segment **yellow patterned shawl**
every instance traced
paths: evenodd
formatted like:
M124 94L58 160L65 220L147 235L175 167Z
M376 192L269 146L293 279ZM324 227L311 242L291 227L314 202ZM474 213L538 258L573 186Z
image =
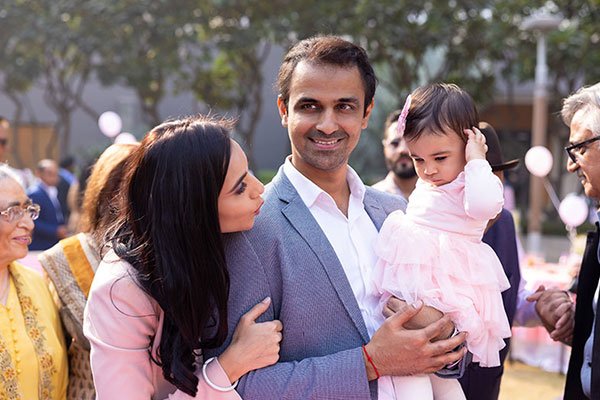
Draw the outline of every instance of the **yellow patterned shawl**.
M68 400L95 400L95 393L90 364L89 343L83 334L82 326L84 309L94 273L101 260L99 251L91 235L85 233L81 233L63 240L50 249L40 254L38 258L55 287L61 302L60 314L67 333L71 336L72 340L68 347L69 363L69 377Z

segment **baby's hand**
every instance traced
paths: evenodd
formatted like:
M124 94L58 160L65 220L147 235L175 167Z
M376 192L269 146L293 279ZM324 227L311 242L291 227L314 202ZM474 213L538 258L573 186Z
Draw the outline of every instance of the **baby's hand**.
M478 128L474 127L471 129L467 129L463 130L468 134L468 140L466 145L465 152L466 161L468 162L474 159L485 159L485 156L488 149L485 137Z

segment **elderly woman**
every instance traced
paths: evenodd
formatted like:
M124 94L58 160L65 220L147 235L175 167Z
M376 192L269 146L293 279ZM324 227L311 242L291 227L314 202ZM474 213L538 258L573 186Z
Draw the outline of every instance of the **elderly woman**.
M61 302L60 312L63 323L71 340L68 347L69 367L68 400L91 400L96 398L90 365L90 346L82 331L83 313L92 280L102 257L101 250L104 234L112 221L118 208L118 191L124 171L124 165L127 158L138 145L132 144L115 144L107 148L97 160L88 179L82 207L81 223L82 233L62 240L53 247L40 255L39 260L55 286Z
M65 400L67 390L67 359L64 339L57 307L44 278L37 273L20 265L14 261L26 256L34 225L33 221L38 217L40 208L29 199L17 178L5 164L0 164L0 355L0 399Z

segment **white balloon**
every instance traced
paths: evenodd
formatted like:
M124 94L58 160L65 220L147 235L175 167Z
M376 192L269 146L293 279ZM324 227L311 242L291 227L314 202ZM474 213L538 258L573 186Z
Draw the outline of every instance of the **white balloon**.
M534 146L528 150L525 156L525 163L528 171L532 174L538 177L546 177L552 168L553 162L553 157L550 151L546 147L542 146Z
M118 135L121 131L122 125L122 121L119 115L112 111L107 111L100 115L98 122L99 127L102 133L107 137L112 138Z
M121 133L117 136L116 137L114 141L115 144L134 144L138 143L136 137L132 134L128 132L124 132L122 133Z
M589 212L587 204L584 198L573 193L569 193L561 202L559 208L559 214L562 221L569 227L577 227L586 221Z

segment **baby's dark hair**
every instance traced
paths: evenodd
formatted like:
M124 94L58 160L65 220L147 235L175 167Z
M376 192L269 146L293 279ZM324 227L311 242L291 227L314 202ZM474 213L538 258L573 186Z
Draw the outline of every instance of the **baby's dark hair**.
M445 135L448 129L455 132L466 144L467 136L463 131L478 125L479 119L478 112L470 95L455 84L441 83L435 83L417 88L411 95L411 105L407 117L404 138L408 141L416 140L426 131L438 135Z

